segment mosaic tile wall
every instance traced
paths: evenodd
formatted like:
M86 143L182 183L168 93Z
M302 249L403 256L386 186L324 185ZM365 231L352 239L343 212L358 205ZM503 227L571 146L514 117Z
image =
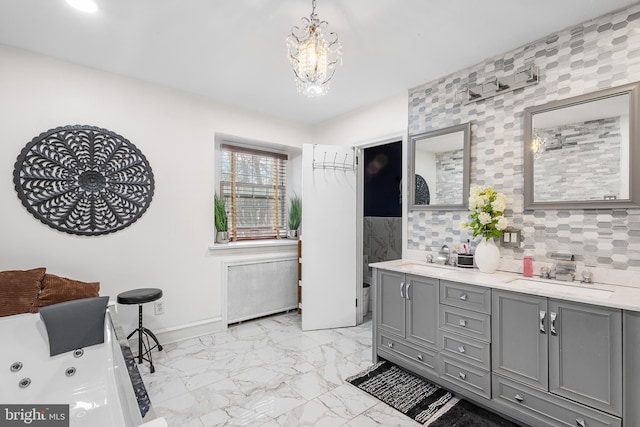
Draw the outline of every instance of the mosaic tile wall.
M547 141L542 147L539 158L535 160L534 172L535 190L534 200L541 202L546 201L571 200L601 200L609 196L620 197L621 193L620 146L621 142L620 121L619 117L583 122L538 130L538 135ZM566 158L580 159L580 162L567 162ZM627 192L625 198L629 197Z
M533 252L537 261L548 261L550 252L569 252L575 254L578 262L588 266L640 271L640 209L555 211L523 211L523 109L528 106L538 105L640 80L640 5L636 4L627 8L561 31L471 67L413 89L409 91L409 133L413 135L471 121L471 185L492 185L506 194L508 202L507 216L514 227L523 230L524 248L500 248L504 259L522 259L525 250ZM408 250L428 250L446 243L450 245L466 240L468 233L459 229L459 222L468 219L468 212L415 212L409 212ZM494 76L506 76L530 64L539 67L541 80L538 84L466 105L459 102L454 94L462 88L482 83Z
M453 150L436 154L436 199L439 204L459 204L463 199L462 190L463 176L462 172L463 168L463 160L464 150Z

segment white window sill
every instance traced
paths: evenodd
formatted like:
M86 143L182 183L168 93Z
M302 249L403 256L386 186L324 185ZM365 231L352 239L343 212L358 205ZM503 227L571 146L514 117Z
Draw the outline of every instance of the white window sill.
M297 245L298 241L297 239L272 239L268 240L242 241L237 242L221 243L213 243L209 245L209 250L214 251L241 250L244 249L275 248L286 247L293 247Z

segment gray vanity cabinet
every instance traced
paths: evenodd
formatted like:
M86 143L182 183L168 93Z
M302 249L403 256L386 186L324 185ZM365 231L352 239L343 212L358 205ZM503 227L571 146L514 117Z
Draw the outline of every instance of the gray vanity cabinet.
M622 417L622 315L620 310L549 299L549 391L615 415ZM555 327L552 323L555 314Z
M493 297L492 333L493 337L492 368L497 391L522 383L536 388L532 389L524 387L517 389L512 399L498 394L493 398L503 398L523 407L537 399L544 400L544 394L536 395L535 389L552 393L548 400L553 403L553 395L561 396L615 416L622 416L622 319L620 310L503 291L494 290ZM620 420L604 418L608 421L604 425L615 425ZM584 408L584 416L601 416ZM576 423L584 422L584 418L577 417Z
M548 386L548 338L546 334L547 327L545 319L547 311L547 298L494 290L492 294L493 301L492 326L492 372L512 378L526 384L546 390Z
M405 336L406 301L404 297L404 292L401 296L400 290L404 288L405 274L386 270L377 270L377 296L376 300L377 306L377 324L379 332L388 332L403 337Z
M384 270L377 270L376 289L377 311L376 318L378 354L401 365L406 361L422 370L435 372L435 362L438 332L439 281L436 279Z

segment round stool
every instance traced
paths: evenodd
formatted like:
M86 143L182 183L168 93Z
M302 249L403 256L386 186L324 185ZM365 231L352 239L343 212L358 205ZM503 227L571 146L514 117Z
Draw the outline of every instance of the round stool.
M127 339L131 338L137 331L138 335L138 363L142 363L144 359L150 363L150 372L154 374L155 370L152 360L151 351L157 347L160 352L163 349L154 333L143 326L143 317L142 304L158 300L162 297L163 293L161 289L153 288L142 288L128 291L121 293L117 296L117 303L128 305L138 304L139 310L139 323L138 328L131 332L127 337ZM149 341L149 336L156 344L151 348Z

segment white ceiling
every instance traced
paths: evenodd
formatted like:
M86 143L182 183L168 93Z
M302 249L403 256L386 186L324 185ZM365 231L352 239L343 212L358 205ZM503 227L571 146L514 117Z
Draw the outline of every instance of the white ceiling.
M408 89L441 77L554 32L636 2L630 0L316 0L318 17L329 22L329 30L337 32L343 47L343 66L337 70L329 94L321 98L309 99L297 93L286 51L285 39L292 27L311 12L311 0L96 0L100 8L98 14L88 15L69 8L64 0L0 0L0 43L41 53L72 62L186 91L219 101L305 123L314 124L404 92Z

